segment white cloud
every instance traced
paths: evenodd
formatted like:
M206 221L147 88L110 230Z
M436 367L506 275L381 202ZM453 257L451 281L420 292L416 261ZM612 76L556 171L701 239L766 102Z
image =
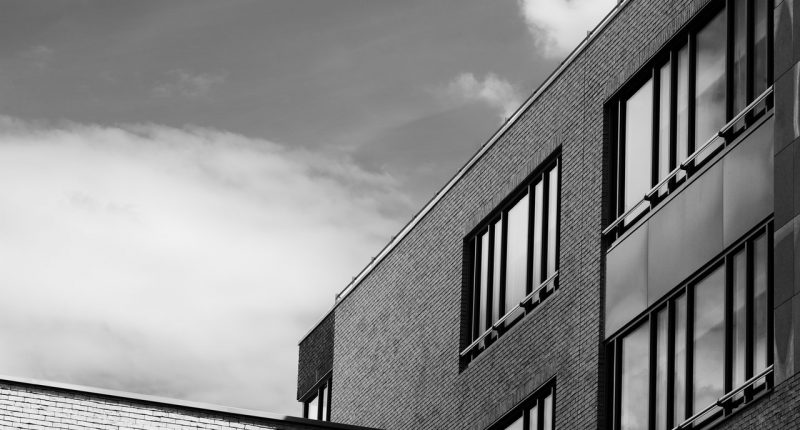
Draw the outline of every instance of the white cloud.
M167 73L171 81L162 83L153 88L152 93L158 97L169 97L180 96L194 98L207 95L213 86L225 82L225 76L219 75L199 73L200 74L192 73L182 69L172 70Z
M508 82L498 77L493 73L489 73L482 81L478 80L472 73L463 73L459 75L447 85L444 92L447 97L461 103L466 102L482 102L499 111L502 118L507 118L520 106L520 97L516 89Z
M0 373L70 382L292 414L299 413L294 399L298 340L333 303L333 297L402 224L396 213L409 213L408 202L390 176L368 172L336 156L287 149L275 143L211 129L134 125L110 127L75 124L46 125L0 117L0 182L5 184L0 195L0 280L4 296L0 304Z
M566 54L576 47L589 31L595 27L617 2L617 0L518 0L521 12L539 48L548 56L561 56Z
M21 53L21 58L27 61L39 70L45 69L51 60L54 54L54 50L48 46L42 45L36 45L26 50Z

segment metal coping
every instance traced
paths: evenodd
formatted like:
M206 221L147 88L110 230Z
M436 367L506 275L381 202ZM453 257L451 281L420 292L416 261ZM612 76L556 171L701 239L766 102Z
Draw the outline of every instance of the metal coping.
M0 375L0 384L15 385L69 392L78 394L122 401L129 401L152 406L170 407L185 410L189 412L216 414L256 420L279 421L291 424L300 424L319 429L356 430L377 430L370 428L283 415L260 411L162 397L72 384L48 381L30 378Z
M298 343L302 343L307 337L338 305L402 240L418 223L467 172L505 133L522 115L556 80L577 58L591 43L597 36L632 0L619 0L617 3L593 29L587 32L587 35L578 45L528 98L481 147L456 173L423 207L382 249L336 296L334 304L326 314L306 332Z

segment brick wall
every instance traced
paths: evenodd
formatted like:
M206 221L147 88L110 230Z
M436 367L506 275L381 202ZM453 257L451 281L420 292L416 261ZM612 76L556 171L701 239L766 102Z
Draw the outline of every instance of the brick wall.
M335 313L330 313L299 343L299 353L298 376L297 399L300 400L305 396L324 378L331 372L333 365Z
M604 175L604 102L676 32L709 1L703 0L632 0L624 3L616 16L411 231L336 308L332 416L336 421L395 429L484 429L553 377L556 381L556 426L563 429L604 428L603 297L603 252L600 234L605 218L607 179ZM464 235L536 166L560 147L562 156L560 286L559 291L462 370L457 357L462 346L462 311L463 241ZM797 378L777 386L774 393L722 425L726 428L783 428L745 426L752 411L767 410L777 414L796 410L796 404L780 400L797 390ZM743 427L729 427L730 422L740 423Z
M248 429L311 430L338 429L343 430L369 430L364 428L322 422L244 410L83 387L6 377L0 380L0 428L33 429L41 430L52 429L105 429L109 430L182 429Z

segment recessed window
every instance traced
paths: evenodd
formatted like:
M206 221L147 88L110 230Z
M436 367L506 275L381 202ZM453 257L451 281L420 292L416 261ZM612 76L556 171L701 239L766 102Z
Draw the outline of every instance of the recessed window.
M331 378L329 377L319 384L306 399L303 400L303 417L306 418L325 421L330 421L331 382Z
M469 320L465 322L469 335L469 345L462 352L461 356L469 360L486 347L533 308L555 289L558 266L559 161L555 159L546 164L521 187L517 190L465 239L466 263L470 269L469 285L470 311Z
M617 219L605 230L619 233L660 202L744 129L766 111L771 81L771 15L767 9L767 2L759 0L729 0L716 2L684 30L608 104L611 122L614 194L612 211Z
M522 404L507 415L491 428L491 430L555 430L555 425L554 421L555 405L554 399L555 393L555 385L552 383L541 389Z
M760 228L713 262L702 272L677 289L607 344L612 365L611 412L611 430L671 429L681 425L690 425L692 429L717 421L764 392L772 384L770 309L771 224Z

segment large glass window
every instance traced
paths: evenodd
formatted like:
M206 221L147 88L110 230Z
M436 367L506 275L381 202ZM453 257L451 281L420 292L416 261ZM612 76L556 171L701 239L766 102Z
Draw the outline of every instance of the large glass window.
M554 430L554 404L555 386L551 383L540 390L508 414L496 424L491 427L492 430Z
M771 80L770 74L771 48L770 18L767 2L759 0L729 0L712 3L718 7L715 11L704 11L699 19L687 26L644 70L622 89L608 106L612 127L612 146L615 150L613 211L617 217L611 230L622 231L680 185L708 159L763 113L769 99L752 108L748 115L737 116L768 89ZM737 117L731 128L725 125Z
M736 243L726 253L710 263L707 269L691 278L653 306L648 312L632 321L627 328L608 342L608 354L612 357L611 430L673 429L692 417L691 428L701 427L731 413L763 392L771 383L769 345L771 345L769 292L771 287L768 275L771 262L770 246L771 224L766 224Z
M555 159L548 162L490 216L488 220L467 237L467 248L471 254L471 293L470 344L461 355L469 359L490 343L534 307L555 288L558 263L559 175L559 161Z

